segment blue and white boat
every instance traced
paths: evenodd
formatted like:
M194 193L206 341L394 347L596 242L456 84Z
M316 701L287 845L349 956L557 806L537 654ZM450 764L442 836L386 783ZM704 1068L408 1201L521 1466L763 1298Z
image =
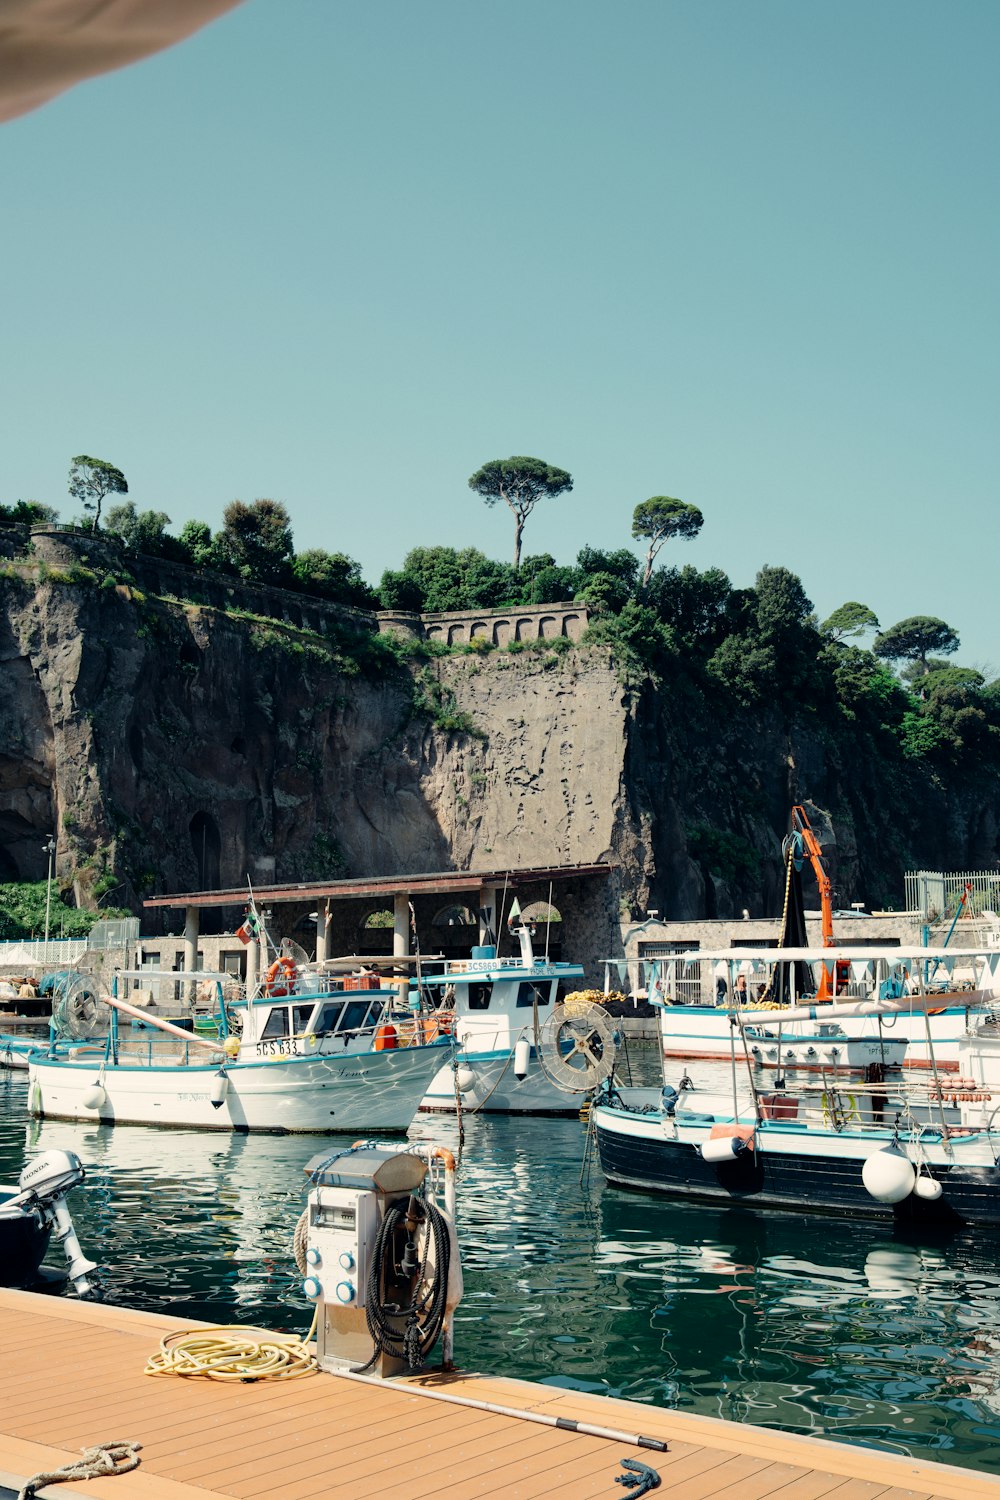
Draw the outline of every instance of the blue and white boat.
M475 947L471 959L447 962L439 972L421 975L421 984L436 998L430 1024L448 1026L455 1038L455 1057L438 1071L422 1101L422 1110L545 1115L577 1115L580 1097L557 1084L539 1056L534 1034L551 1018L567 986L577 987L584 977L583 966L535 957L529 925L514 928L520 950L517 956L500 958L494 946Z
M862 1099L847 1086L805 1099L787 1091L741 1101L737 1106L693 1092L676 1099L655 1090L609 1090L591 1112L602 1172L611 1184L673 1196L753 1208L842 1213L864 1217L898 1218L942 1225L1000 1224L1000 1168L997 1164L998 1134L987 1122L971 1127L935 1122L932 1108L906 1115L889 1105L876 1121Z
M936 1030L949 1008L919 974L916 994L881 993L840 1006L843 1023L865 1020L884 1027L907 1017L920 1019L928 1049L929 1075L868 1066L853 1078L834 1068L793 1069L763 1085L749 1046L754 1029L740 1009L729 1028L730 1086L701 1086L686 1075L657 1089L618 1088L611 1080L598 1096L590 1113L602 1169L610 1183L669 1195L754 1207L845 1213L865 1217L894 1217L941 1225L1000 1224L1000 1046L995 1022L974 1021L956 1044L960 1072L944 1072L937 1063ZM814 1024L817 1008L825 1015L831 1006L786 1006L781 1026ZM982 991L967 991L962 1000L982 1002Z
M427 1041L415 1019L386 1026L385 1016L395 991L346 992L330 988L327 981L299 975L289 959L278 983L269 984L255 997L224 1004L221 982L216 982L218 1034L208 1038L163 1019L125 999L130 983L145 986L157 978L170 985L195 983L179 975L140 970L119 972L107 1004L110 1012L106 1039L81 1043L64 1056L49 1050L29 1057L29 1107L36 1116L114 1123L177 1126L223 1131L316 1132L406 1130L432 1080L450 1056L453 1044L446 1034ZM126 1017L141 1023L141 1030L123 1024Z

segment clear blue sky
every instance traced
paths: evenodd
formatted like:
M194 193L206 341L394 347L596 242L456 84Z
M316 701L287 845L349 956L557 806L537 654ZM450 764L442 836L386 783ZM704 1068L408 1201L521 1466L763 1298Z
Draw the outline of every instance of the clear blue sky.
M477 545L493 557L511 556L512 524L466 488L482 461L527 452L571 470L574 494L541 504L527 525L524 549L571 561L580 545L628 546L633 505L659 492L699 505L706 518L700 538L664 550L662 560L721 566L742 585L766 562L798 571L822 617L848 598L870 604L885 626L916 612L943 616L963 637L959 662L1000 670L996 625L1000 208L998 191L1000 7L995 0L752 0L520 0L490 7L449 0L351 5L320 0L252 0L173 51L86 84L0 131L4 288L0 368L0 499L34 498L74 512L64 485L71 455L90 452L124 469L136 505L218 525L230 499L281 498L293 517L296 546L348 551L373 581L415 544Z

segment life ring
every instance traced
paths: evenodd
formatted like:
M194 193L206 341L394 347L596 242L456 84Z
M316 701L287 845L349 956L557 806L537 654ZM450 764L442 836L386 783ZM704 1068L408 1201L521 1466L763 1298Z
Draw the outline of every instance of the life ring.
M846 1125L860 1122L861 1117L856 1094L834 1090L828 1093L824 1091L821 1096L822 1116L824 1125L832 1124L838 1131Z
M283 956L273 962L267 971L264 984L264 993L269 996L283 996L293 992L297 977L297 966L294 960L287 956Z
M391 1050L396 1049L398 1045L398 1036L395 1026L387 1023L379 1026L376 1031L373 1046L374 1051Z

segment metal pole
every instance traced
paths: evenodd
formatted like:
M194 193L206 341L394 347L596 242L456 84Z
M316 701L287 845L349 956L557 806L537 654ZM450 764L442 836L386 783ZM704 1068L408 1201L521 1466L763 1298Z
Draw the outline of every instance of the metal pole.
M50 925L50 910L53 857L57 846L54 839L51 835L45 847L48 855L48 865L46 899L44 940L45 948L43 962L48 962L48 949Z

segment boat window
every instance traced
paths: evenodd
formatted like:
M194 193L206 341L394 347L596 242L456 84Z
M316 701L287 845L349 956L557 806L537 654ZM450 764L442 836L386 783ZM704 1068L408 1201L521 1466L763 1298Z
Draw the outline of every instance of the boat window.
M470 1010L484 1010L489 1008L492 989L492 985L488 983L470 983L468 987L468 1006Z
M516 1007L533 1007L536 1002L540 1008L549 1004L551 981L538 982L524 981L519 984L516 1003Z
M372 1002L364 1024L368 1026L373 1026L379 1022L385 1008L384 1001L377 999Z
M281 1037L288 1036L289 1032L287 1007L273 1007L261 1035L262 1038Z
M351 1001L346 1004L341 1030L353 1031L361 1028L370 1003L367 999L362 1001Z
M324 1003L319 1010L312 1030L317 1034L328 1034L336 1030L344 1006L342 1001Z
M301 1035L306 1031L314 1006L311 1002L307 1005L297 1005L292 1008L294 1034Z

